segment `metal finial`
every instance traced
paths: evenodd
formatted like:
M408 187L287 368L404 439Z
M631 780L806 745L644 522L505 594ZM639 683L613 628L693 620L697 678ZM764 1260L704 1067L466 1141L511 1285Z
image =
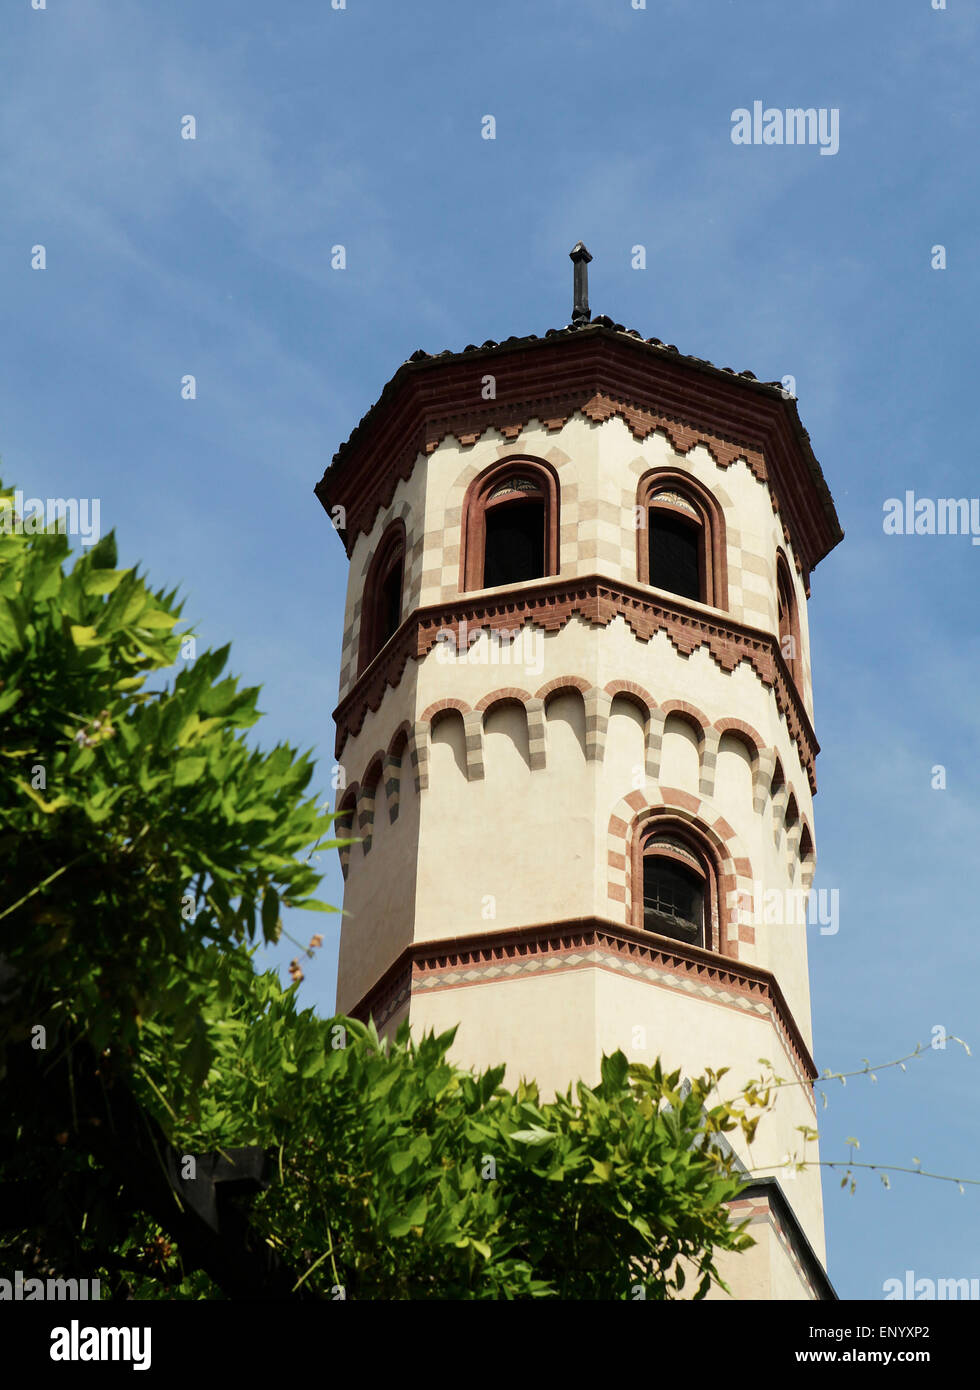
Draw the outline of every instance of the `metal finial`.
M591 316L588 300L588 264L593 258L583 243L579 240L569 254L574 266L572 327L589 323Z

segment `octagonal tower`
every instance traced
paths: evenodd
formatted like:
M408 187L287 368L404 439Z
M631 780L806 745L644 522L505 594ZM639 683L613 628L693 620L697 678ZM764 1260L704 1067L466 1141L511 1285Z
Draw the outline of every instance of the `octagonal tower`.
M833 1298L825 1273L819 1169L787 1177L786 1156L799 1150L798 1125L815 1125L804 899L814 872L815 756L807 608L812 568L843 538L832 500L795 405L779 385L717 367L589 313L584 278L588 252L577 246L574 320L567 328L431 356L419 350L399 368L315 488L350 557L335 753L347 780L337 800L360 843L344 852L345 891L337 1008L391 1031L408 1015L415 1031L460 1025L452 1055L463 1065L507 1064L507 1083L534 1076L546 1095L579 1078L595 1085L603 1051L695 1072L727 1065L733 1094L768 1056L781 1076L794 1079L741 1158L759 1179L740 1202L757 1247L722 1268L739 1298Z

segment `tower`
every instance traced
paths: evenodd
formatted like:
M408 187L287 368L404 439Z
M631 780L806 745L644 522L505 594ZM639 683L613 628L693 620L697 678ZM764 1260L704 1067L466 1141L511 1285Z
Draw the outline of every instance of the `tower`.
M463 1065L507 1064L507 1083L534 1076L546 1095L580 1078L594 1085L604 1051L685 1070L729 1066L733 1095L766 1056L790 1085L742 1158L760 1178L738 1204L758 1245L721 1268L738 1298L833 1298L826 1276L819 1169L788 1175L783 1163L815 1120L804 900L814 872L815 740L806 606L813 567L843 538L832 500L792 398L777 385L681 353L588 311L587 249L577 244L573 319L568 328L432 355L417 350L398 370L327 469L315 492L341 534L350 561L335 751L346 777L337 804L358 843L342 852L345 886L337 1007L392 1032L407 1015L415 1032L459 1026L453 1055Z

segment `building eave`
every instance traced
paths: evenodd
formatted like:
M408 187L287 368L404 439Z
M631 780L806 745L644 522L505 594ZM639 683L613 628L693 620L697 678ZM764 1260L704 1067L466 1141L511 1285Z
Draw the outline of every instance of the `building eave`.
M400 477L406 477L420 452L429 453L451 434L470 444L486 429L518 414L522 397L540 417L552 400L558 418L565 417L597 394L619 406L635 429L635 416L653 408L680 425L698 427L768 455L769 482L802 563L804 583L811 569L844 537L831 494L793 399L786 396L780 384L757 381L751 373L735 373L600 318L580 327L549 331L543 338L531 335L430 355L418 351L395 372L377 400L337 452L314 491L327 511L341 504L348 518L346 545L349 554L358 533L369 530ZM496 398L474 405L474 383L489 374L497 378Z

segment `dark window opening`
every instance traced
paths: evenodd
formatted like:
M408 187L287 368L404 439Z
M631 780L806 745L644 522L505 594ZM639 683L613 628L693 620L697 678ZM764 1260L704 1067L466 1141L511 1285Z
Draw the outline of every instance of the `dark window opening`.
M358 654L358 675L362 674L396 633L401 624L405 567L405 542L404 527L398 521L385 532L370 564L363 589Z
M400 625L401 613L403 565L400 557L383 580L379 602L379 619L378 648L384 645L395 633Z
M545 572L544 553L544 504L537 501L516 501L504 503L488 508L485 514L486 534L483 587L493 587L543 577Z
M778 612L778 626L781 652L792 670L792 663L796 655L790 606L784 585L781 581L777 590Z
M643 863L644 926L647 930L698 946L703 945L704 907L704 884L700 877L664 856L653 854L645 857Z
M684 519L661 508L651 508L649 516L649 582L653 586L683 597L703 601L700 556L700 532L697 526Z
M798 647L796 618L790 582L781 565L777 568L777 603L780 650L794 679L798 678L797 665Z

